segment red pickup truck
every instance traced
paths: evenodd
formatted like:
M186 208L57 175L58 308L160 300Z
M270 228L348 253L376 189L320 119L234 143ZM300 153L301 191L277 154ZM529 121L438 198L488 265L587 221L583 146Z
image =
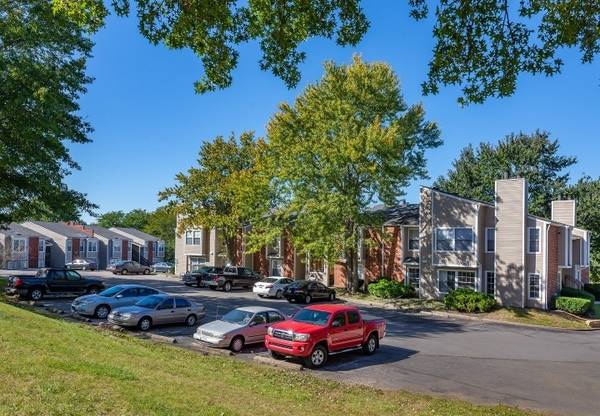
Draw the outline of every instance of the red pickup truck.
M264 342L274 358L278 359L288 356L303 358L307 367L320 368L325 364L329 355L362 348L363 352L368 355L372 354L379 348L379 340L385 336L385 329L386 325L384 320L364 320L356 307L337 304L325 304L310 306L300 310L290 319L270 326Z

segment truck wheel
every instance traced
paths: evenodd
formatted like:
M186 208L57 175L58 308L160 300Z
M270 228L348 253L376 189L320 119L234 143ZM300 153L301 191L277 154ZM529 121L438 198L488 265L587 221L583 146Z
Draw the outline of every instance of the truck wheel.
M96 318L101 319L106 319L110 312L110 307L107 305L99 305L95 310L94 315Z
M143 331L147 331L151 329L152 325L152 321L151 318L147 317L143 317L138 323L138 325L139 329Z
M148 269L144 269L143 273L144 275L148 275L150 274L150 270Z
M244 340L242 336L235 336L231 342L230 347L232 351L237 353L241 351L244 345Z
M123 269L121 272L121 275L127 275L128 273L127 269Z
M309 304L311 303L312 299L310 295L306 295L304 299L304 303Z
M88 288L87 291L88 294L94 294L98 293L99 289L97 286L92 286Z
M191 327L195 325L197 321L197 319L196 315L192 314L189 314L191 315L187 316L185 323L188 327Z
M370 355L374 354L378 347L378 340L376 335L375 334L371 334L368 338L366 343L362 345L363 353L366 355Z
M226 281L223 287L223 289L225 292L229 292L231 289L231 284L228 280L227 283Z
M42 289L40 288L34 288L29 290L29 297L34 301L38 301L42 299L44 294Z
M270 350L270 354L272 358L277 360L281 360L285 358L285 356L277 352Z
M282 290L278 290L276 293L276 299L281 299L283 295L283 294Z
M320 345L316 345L310 355L305 359L305 363L307 367L316 369L324 366L328 358L328 354L327 350L324 346L319 344Z

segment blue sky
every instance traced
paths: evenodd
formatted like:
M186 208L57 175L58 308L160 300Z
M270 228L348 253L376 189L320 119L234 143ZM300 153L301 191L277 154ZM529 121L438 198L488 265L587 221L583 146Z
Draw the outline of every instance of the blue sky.
M157 192L174 183L175 174L195 164L200 143L218 136L252 130L261 135L269 118L277 109L279 103L293 100L305 86L321 78L323 61L330 60L347 64L354 53L360 53L366 61L384 61L393 66L401 81L403 94L408 104L423 102L429 119L440 124L444 146L428 152L428 168L432 179L446 172L452 161L466 144L497 140L512 132L531 132L537 129L547 130L560 141L563 154L578 156L579 162L570 172L575 179L584 174L600 177L598 133L600 129L600 63L581 65L577 51L567 51L563 54L566 64L561 75L552 78L521 76L516 96L461 108L456 101L460 91L455 88L442 88L437 96L422 96L420 86L425 78L433 44L430 22L416 22L408 17L407 1L381 0L376 2L363 2L372 27L361 43L355 47L341 48L334 41L323 39L310 40L301 46L308 56L301 67L303 78L297 89L288 90L280 79L259 69L260 50L255 42L241 46L239 66L234 73L234 85L226 90L200 95L194 94L193 83L203 72L199 60L189 51L175 51L151 45L138 33L135 18L109 18L105 27L95 37L94 58L89 62L88 73L96 79L81 100L81 114L94 125L93 143L71 146L72 155L82 168L66 179L70 186L87 194L92 201L100 205L99 212L140 208L151 210L158 206ZM415 182L407 191L407 200L416 201L419 184L431 184L431 179Z

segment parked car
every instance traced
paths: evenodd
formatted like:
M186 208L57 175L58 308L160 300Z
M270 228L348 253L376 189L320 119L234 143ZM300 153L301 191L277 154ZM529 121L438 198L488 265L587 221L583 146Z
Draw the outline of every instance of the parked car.
M223 267L223 273L210 274L210 279L206 280L206 284L209 288L214 290L219 289L229 292L232 288L237 287L251 288L255 282L262 278L260 274L253 271L248 268L232 266Z
M212 279L215 275L224 273L222 267L206 266L202 266L196 268L189 272L184 273L182 276L182 280L186 286L190 286L195 285L198 287L202 287L207 286L207 282Z
M38 301L49 295L57 296L74 295L79 295L83 293L93 294L104 289L104 285L102 281L95 279L84 278L77 272L73 270L54 268L45 268L40 270L34 275L9 276L8 284L5 289L6 293L22 296L26 296L35 301Z
M285 315L279 311L275 309L263 307L241 307L233 310L224 315L221 319L205 324L199 327L193 337L198 340L205 342L215 347L228 348L235 352L239 352L244 346L250 344L263 343L268 327L276 322L280 322L286 319Z
M192 302L182 297L175 297L164 294L158 294L145 297L132 306L116 308L108 315L108 321L113 324L126 327L137 327L143 331L149 330L153 325L166 324L185 324L188 326L194 326L198 320L205 316L205 311L203 306Z
M87 270L94 271L98 268L96 262L90 260L82 259L76 259L65 264L65 268L75 270L83 270L83 271Z
M129 306L133 305L146 296L154 295L163 293L156 289L141 285L133 284L124 284L110 287L96 294L92 294L79 297L74 300L71 305L71 311L82 315L93 316L100 319L105 319L113 309L120 307Z
M379 342L385 335L386 325L384 320L367 320L362 317L360 311L355 307L333 304L313 305L300 310L290 319L270 326L265 341L265 345L269 350L274 358L279 359L288 356L302 358L308 367L319 368L325 364L329 355L355 349L362 349L365 354L372 355L379 347Z
M169 273L173 271L174 267L173 263L167 262L157 262L159 263L154 263L151 267L151 271L158 273Z
M286 287L295 281L293 279L277 276L271 276L265 278L254 284L253 288L253 292L257 294L260 297L275 297L279 299L283 297L283 293Z
M304 280L294 281L294 282L286 287L283 292L283 296L290 302L303 302L307 304L311 303L314 300L327 300L331 302L335 300L336 296L335 290L328 287L319 282Z
M151 273L150 267L142 265L135 261L127 260L122 261L111 264L106 269L110 271L114 274L119 274L123 275L130 274L142 274L146 275Z

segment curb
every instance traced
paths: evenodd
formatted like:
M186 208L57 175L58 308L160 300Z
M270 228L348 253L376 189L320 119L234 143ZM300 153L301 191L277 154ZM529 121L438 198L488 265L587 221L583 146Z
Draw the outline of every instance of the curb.
M215 348L206 346L201 343L194 341L190 341L178 345L184 348L189 349L202 354L203 355L230 356L228 357L235 355L231 351L227 349Z
M142 338L153 340L152 341L164 343L174 344L178 343L175 337L162 336L162 335L155 334L149 333L151 334L143 334L146 335Z
M293 363L286 361L280 360L276 360L272 358L258 355L253 357L253 360L262 364L276 367L289 370L299 371L303 371L304 367L300 364Z

